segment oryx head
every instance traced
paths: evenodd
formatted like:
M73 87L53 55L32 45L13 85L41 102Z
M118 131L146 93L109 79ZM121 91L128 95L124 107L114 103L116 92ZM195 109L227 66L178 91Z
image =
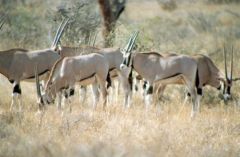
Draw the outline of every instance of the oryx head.
M224 100L227 100L231 99L231 90L233 79L233 47L232 45L231 58L230 73L230 77L228 73L227 62L226 49L224 45L224 59L225 75L225 80L223 86L223 96Z
M136 39L138 35L139 31L135 31L131 36L129 39L128 43L127 44L124 49L121 50L121 52L123 55L123 61L120 66L121 71L122 70L127 72L125 73L130 73L132 66L132 50Z
M41 91L39 79L37 68L36 68L35 72L36 86L38 99L37 103L38 101L39 106L49 104L54 102L56 95L56 90L55 85L52 80L53 79L48 80L47 84L44 87L42 91ZM54 77L51 77L52 73L51 75L50 73L50 78L52 78Z
M54 51L58 52L60 55L62 48L61 49L60 39L63 33L65 28L69 21L69 18L63 20L58 28L55 36L51 47L53 50Z

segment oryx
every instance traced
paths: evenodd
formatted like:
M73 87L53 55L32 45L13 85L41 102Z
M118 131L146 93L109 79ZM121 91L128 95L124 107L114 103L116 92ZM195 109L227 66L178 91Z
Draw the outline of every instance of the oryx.
M147 88L147 95L148 97L152 95L153 85L155 82L166 84L174 84L181 80L186 86L192 98L192 108L191 117L193 117L198 110L200 106L198 94L195 88L198 75L197 62L192 58L186 55L171 56L167 57L163 57L156 53L136 53L124 52L124 60L121 65L121 69L131 74L133 69L148 82L149 86ZM149 103L151 102L146 102Z
M200 93L202 96L202 88L207 85L215 88L219 90L223 89L222 90L224 100L226 101L231 98L231 92L232 82L238 80L238 78L232 78L233 66L233 49L232 47L231 57L230 76L228 76L227 67L227 63L225 45L223 50L224 54L224 59L225 73L225 77L224 75L217 67L211 59L211 58L205 55L200 54L192 55L191 57L196 60L198 66L198 70L199 80L198 87L195 87L199 90L198 93ZM166 86L167 85L162 84L159 84L159 85L156 90L158 90L156 92L158 96L161 96ZM178 54L167 54L162 56L171 55L175 55L176 56ZM183 82L179 82L180 84Z
M105 82L107 78L109 67L108 62L104 56L98 53L90 53L92 54L85 55L68 57L62 58L55 63L51 71L50 75L46 84L44 88L43 94L38 90L38 95L40 99L40 103L52 103L58 94L62 95L61 94L61 90L70 87L74 86L76 82L80 84L85 86L91 84L92 84L92 88L94 96L94 100L93 107L95 108L98 101L98 85L100 88L103 100L103 106L105 107L106 103L107 91L105 86ZM39 82L37 82L37 90L39 87ZM62 106L58 106L59 108Z
M35 76L35 66L38 66L38 71L36 72L40 75L42 75L49 71L53 65L60 57L60 56L57 52L57 48L56 46L62 34L65 27L68 22L68 19L63 21L62 22L58 29L55 37L51 47L47 49L31 51L27 52L27 50L21 49L14 49L3 51L0 52L0 73L7 77L9 81L13 84L13 88L12 101L10 109L12 109L13 105L17 103L15 102L20 99L21 94L20 81L31 81ZM19 105L21 106L20 102Z

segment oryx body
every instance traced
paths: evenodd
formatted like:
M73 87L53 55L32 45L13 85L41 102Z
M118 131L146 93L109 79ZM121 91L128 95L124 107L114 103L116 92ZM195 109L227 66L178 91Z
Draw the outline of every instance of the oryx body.
M100 86L101 94L102 94L104 107L105 107L106 101L107 92L106 90L105 83L108 73L109 67L108 63L103 55L97 53L92 53L92 54L70 57L66 57L61 59L56 62L51 71L51 73L44 89L45 94L43 95L42 96L44 102L48 102L49 103L53 102L53 101L58 93L63 89L74 86L75 83L79 83L81 85L85 86L91 84L92 84L92 87L94 95L94 107L95 107L98 101L98 85Z
M230 90L232 85L229 80L233 80L227 77L225 79L224 75L217 67L211 59L211 58L205 55L201 54L196 54L191 56L197 63L198 69L198 78L199 78L198 82L199 82L197 87L199 96L200 95L202 95L202 88L205 86L210 86L215 88L219 90L222 88L223 90L223 95L225 100L229 99L231 96ZM157 95L161 96L166 86L167 85L162 84L158 84L160 85L157 88ZM177 54L166 54L162 56L177 56ZM183 84L184 83L180 81L179 84ZM226 66L225 69L226 71ZM223 84L223 88L222 86Z
M24 49L12 49L4 51L0 51L0 71L4 76L8 78L11 83L13 83L13 94L11 106L10 110L11 109L18 99L19 100L21 94L20 81L31 81L35 76L36 69L36 65L38 67L37 72L40 75L45 74L46 72L51 70L51 68L54 64L60 57L60 56L57 52L56 46L63 32L64 28L68 22L68 20L62 22L58 29L52 45L51 48L47 49L31 51L28 51Z
M124 60L121 66L121 70L128 69L130 74L133 68L143 79L147 81L149 85L147 88L147 94L149 97L152 93L154 83L169 84L174 84L180 82L184 82L188 90L191 94L193 102L192 111L191 116L193 116L198 109L200 104L197 99L197 93L195 89L196 84L197 68L197 62L192 58L186 55L170 56L164 57L156 53L124 53Z

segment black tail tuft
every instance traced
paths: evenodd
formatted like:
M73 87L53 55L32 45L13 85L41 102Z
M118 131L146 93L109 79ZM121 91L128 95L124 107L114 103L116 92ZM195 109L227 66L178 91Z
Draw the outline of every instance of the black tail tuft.
M195 84L196 88L199 88L200 81L199 78L199 72L197 68L196 75Z

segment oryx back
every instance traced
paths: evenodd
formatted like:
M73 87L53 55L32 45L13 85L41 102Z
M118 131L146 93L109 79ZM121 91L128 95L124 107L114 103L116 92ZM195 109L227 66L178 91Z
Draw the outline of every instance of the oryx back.
M61 47L60 53L61 57L66 57L73 56L84 55L92 53L96 53L100 50L98 48L90 46L83 46L75 47L71 47L63 46L65 47Z
M28 52L29 53L23 52L17 52L12 59L12 63L10 67L9 66L10 69L13 73L10 74L10 80L18 80L33 79L35 76L35 68L37 65L39 75L46 73L48 71L49 71L56 61L60 56L56 53L50 49L45 49L47 50L40 50Z
M185 55L177 55L164 57L161 55L157 53L149 53L151 54L143 53L137 53L133 61L134 67L139 74L144 78L152 82L159 81L172 78L173 77L180 75L182 75L188 78L191 82L195 80L195 78L197 67L196 61L190 57Z

